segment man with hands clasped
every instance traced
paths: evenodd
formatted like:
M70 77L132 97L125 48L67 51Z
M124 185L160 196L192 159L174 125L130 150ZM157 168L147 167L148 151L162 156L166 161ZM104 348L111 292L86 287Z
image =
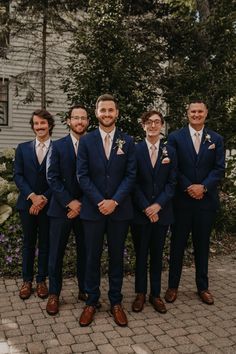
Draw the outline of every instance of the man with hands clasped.
M120 326L127 326L127 320L126 315L121 305L122 299L121 291L123 278L123 261L124 245L130 220L133 216L133 212L130 194L135 182L136 163L134 153L134 144L130 136L118 130L115 125L119 112L117 101L111 94L104 94L97 99L95 113L99 123L99 127L82 138L80 144L78 152L78 168L77 172L79 183L83 192L81 212L85 235L86 253L87 260L86 265L85 287L88 298L84 309L79 320L80 326L88 326L93 320L100 294L100 265L103 246L105 233L107 237L109 260L109 290L108 295L111 306L111 312L116 323Z
M185 127L170 134L168 140L168 144L175 148L178 160L178 171L177 186L174 201L174 206L175 222L172 230L170 254L169 285L165 295L166 302L174 302L177 297L178 289L181 275L184 252L190 232L192 238L194 251L195 269L196 269L195 278L198 294L203 302L210 305L214 303L213 295L208 288L208 262L210 238L211 231L216 212L219 205L218 192L217 188L224 174L224 166L225 162L224 155L223 138L215 132L205 127L205 123L208 113L206 105L202 100L195 100L188 105L187 113L189 124Z
M82 192L76 177L76 159L79 143L81 136L85 134L89 124L89 121L86 109L81 105L76 105L71 107L68 114L67 123L70 130L69 134L53 143L48 154L47 167L47 179L52 192L52 197L48 212L50 219L50 242L49 265L49 296L46 308L48 314L55 315L59 310L59 297L62 286L62 275L63 259L69 236L72 230L75 234L77 257L77 273L79 292L78 299L84 301L86 300L84 280L85 270L85 257L84 236L82 224L80 218L81 202Z
M137 173L135 189L133 194L134 210L134 218L131 227L136 256L135 281L135 287L136 297L132 305L133 312L141 312L146 301L147 285L148 256L150 253L150 264L149 268L150 280L150 292L149 301L153 306L155 310L161 313L165 313L166 309L165 305L160 296L161 286L162 258L166 235L170 224L173 223L172 196L173 198L176 181L176 166L177 164L174 149L163 143L160 137L161 130L164 124L164 120L162 114L154 109L143 114L141 118L142 126L146 134L146 139L136 145Z
M41 298L46 298L48 294L48 289L45 281L48 274L49 233L49 219L47 215L48 204L51 194L46 178L46 156L51 142L50 138L54 125L54 120L51 114L43 109L38 109L33 112L30 121L31 127L36 137L35 140L19 144L16 150L14 166L14 180L20 192L16 207L19 211L23 230L23 282L19 294L20 298L24 300L29 298L32 292L32 284L34 273L34 262L36 250L36 244L38 239L38 272L36 278L37 288L36 286L37 295Z

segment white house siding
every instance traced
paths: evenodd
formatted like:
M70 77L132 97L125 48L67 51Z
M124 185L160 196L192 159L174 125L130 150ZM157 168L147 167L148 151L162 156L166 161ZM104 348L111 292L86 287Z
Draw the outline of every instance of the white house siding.
M36 57L33 52L30 56L30 42L25 39L19 38L11 41L11 44L8 59L0 59L0 80L8 79L10 84L9 101L9 122L8 126L0 126L0 151L5 148L10 147L15 147L21 142L32 139L34 135L30 127L29 122L32 113L35 109L40 108L40 77L36 80L32 75L31 83L37 90L34 101L30 103L24 104L23 101L25 98L27 90L23 88L23 84L16 97L16 86L14 77L19 74L27 70L37 71L40 66L40 62ZM47 110L55 116L55 126L52 138L55 139L62 137L67 131L65 126L60 122L60 117L55 115L68 109L68 105L66 101L66 96L60 88L61 82L60 77L54 72L48 74L46 83L47 87L48 97L52 98L52 102L47 106ZM50 38L52 44L48 67L56 70L60 63L66 64L66 50L68 43L66 40L62 42L58 37ZM55 55L55 62L53 59Z

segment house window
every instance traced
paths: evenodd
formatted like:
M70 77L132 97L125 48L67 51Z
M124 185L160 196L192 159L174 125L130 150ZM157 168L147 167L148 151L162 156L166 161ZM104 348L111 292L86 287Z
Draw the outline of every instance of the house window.
M7 126L8 124L8 91L9 83L7 79L3 80L0 77L0 126Z
M6 56L6 52L9 42L9 31L8 27L9 11L9 0L0 0L0 29L1 27L0 36L0 58L5 58Z

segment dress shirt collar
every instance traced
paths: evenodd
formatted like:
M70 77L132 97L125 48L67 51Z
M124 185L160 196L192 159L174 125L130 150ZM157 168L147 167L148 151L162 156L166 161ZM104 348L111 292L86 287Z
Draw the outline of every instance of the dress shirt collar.
M201 130L197 131L191 127L190 123L189 125L189 129L192 140L195 136L195 133L198 133L201 140L202 137L204 126Z
M110 132L108 133L104 131L99 127L99 129L103 142L104 140L106 135L109 134L111 141L111 145L113 141L116 128L116 127Z
M79 140L75 138L73 134L71 133L70 132L70 136L72 140L74 147L76 143L77 145L78 147L79 141Z
M149 153L151 153L151 149L150 149L153 144L156 148L158 154L160 143L160 139L158 139L158 141L154 144L150 143L146 137L145 139L148 149Z
M45 145L46 149L48 149L50 145L51 141L51 139L50 138L42 143ZM38 148L40 143L41 143L36 137L35 141L36 140L35 146L37 147L35 148Z

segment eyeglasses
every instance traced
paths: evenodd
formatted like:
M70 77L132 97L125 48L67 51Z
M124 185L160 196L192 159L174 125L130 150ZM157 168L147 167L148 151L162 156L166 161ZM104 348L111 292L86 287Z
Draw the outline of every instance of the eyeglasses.
M89 120L88 119L88 118L84 116L80 117L81 116L71 116L71 119L85 121Z
M152 120L150 119L146 121L145 124L145 125L150 126L152 126L154 123L154 126L157 126L162 124L162 121L157 119L156 120Z

